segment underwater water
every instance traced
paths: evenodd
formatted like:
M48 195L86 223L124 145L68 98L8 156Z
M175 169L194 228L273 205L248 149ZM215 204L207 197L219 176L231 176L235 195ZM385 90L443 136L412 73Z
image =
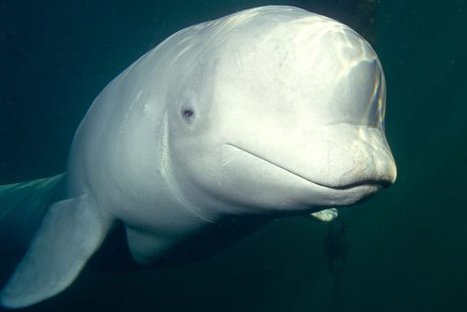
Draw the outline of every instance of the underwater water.
M62 294L24 311L346 311L467 311L464 295L467 290L467 214L464 201L467 171L467 97L465 76L467 72L467 7L463 0L440 1L234 1L52 1L38 2L16 0L0 1L0 184L32 179L62 172L65 168L68 150L74 131L95 96L108 82L138 57L172 33L186 26L225 15L241 9L268 4L290 4L330 16L350 24L372 41L385 70L388 94L386 122L386 133L398 165L398 179L395 185L357 207L342 211L341 216L330 224L313 222L300 217L277 221L213 257L190 265L153 270L121 272L86 271ZM0 283L4 282L12 269L13 259L0 259Z

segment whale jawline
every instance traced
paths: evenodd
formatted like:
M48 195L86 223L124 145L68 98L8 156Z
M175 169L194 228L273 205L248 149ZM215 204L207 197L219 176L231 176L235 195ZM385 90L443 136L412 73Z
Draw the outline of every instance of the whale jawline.
M285 167L275 162L257 154L249 150L232 143L225 143L224 146L229 146L249 155L253 157L261 160L277 168L279 168L307 182L323 188L329 189L337 191L345 191L356 188L364 186L374 187L378 189L382 187L386 187L386 181L371 180L371 179L359 181L351 183L341 186L334 186L332 185L314 181L299 173L295 171Z

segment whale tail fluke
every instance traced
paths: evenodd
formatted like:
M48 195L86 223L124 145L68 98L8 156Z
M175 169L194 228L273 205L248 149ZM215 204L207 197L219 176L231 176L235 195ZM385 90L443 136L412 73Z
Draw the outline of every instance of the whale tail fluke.
M30 181L4 185L0 185L0 254L21 254L25 252L31 240L41 223L51 204L59 199L63 192L64 173L50 177Z

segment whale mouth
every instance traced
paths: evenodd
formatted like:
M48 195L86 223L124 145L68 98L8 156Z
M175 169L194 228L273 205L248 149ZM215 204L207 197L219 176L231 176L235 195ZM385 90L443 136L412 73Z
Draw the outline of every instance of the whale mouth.
M333 185L315 181L296 171L285 167L284 166L253 152L231 143L225 143L225 145L236 149L253 157L261 160L275 167L285 171L297 177L315 185L325 188L338 191L343 191L357 188L362 187L369 187L377 189L384 187L388 187L393 184L390 180L380 179L363 179L350 183L343 185Z

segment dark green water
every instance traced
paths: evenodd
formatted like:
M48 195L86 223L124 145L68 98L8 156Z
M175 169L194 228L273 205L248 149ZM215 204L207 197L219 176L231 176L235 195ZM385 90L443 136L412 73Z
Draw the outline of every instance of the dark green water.
M26 311L402 311L467 311L467 215L465 201L467 145L467 5L462 0L442 1L380 1L375 12L369 12L349 1L112 1L52 1L0 0L0 184L60 173L65 167L67 151L76 127L93 99L104 85L139 56L176 30L195 23L222 16L240 9L267 4L292 4L349 22L372 39L385 69L388 91L386 126L387 134L398 164L399 174L397 184L357 208L348 209L334 224L320 224L299 218L279 221L212 258L192 265L158 270L120 273L86 272L65 293ZM6 278L9 266L0 262L1 280ZM375 18L374 25L367 20Z

